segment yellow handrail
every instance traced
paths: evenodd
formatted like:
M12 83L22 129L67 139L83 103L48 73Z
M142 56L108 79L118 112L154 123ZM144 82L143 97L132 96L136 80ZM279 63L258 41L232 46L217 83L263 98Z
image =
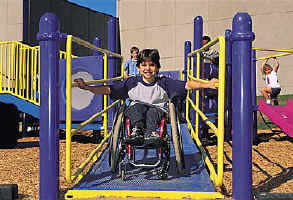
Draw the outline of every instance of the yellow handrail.
M199 108L199 90L196 91L196 104L194 104L189 96L190 96L191 91L188 91L186 105L186 117L191 134L194 139L202 152L205 161L210 172L211 179L217 187L218 186L222 185L223 179L223 147L224 123L224 114L225 80L225 37L221 36L211 41L199 49L193 51L188 54L187 66L187 80L196 80L202 82L206 82L206 80L200 79L200 66L201 64L200 53L206 49L218 43L219 43L219 84L217 85L218 89L218 127L211 123L208 119L204 114ZM205 123L211 127L218 139L217 148L218 153L217 156L217 173L208 157L205 152L198 137L199 133L199 115ZM189 103L196 113L196 118L195 131L193 128L190 121L189 116ZM191 58L195 55L197 55L196 78L192 76L191 71Z
M257 58L256 61L265 60L270 58L279 57L292 55L293 53L283 53L279 54L273 55Z
M66 181L69 183L71 183L71 124L71 95L71 81L72 83L71 78L71 54L72 36L70 35L67 36L66 47Z
M108 116L107 111L117 104L121 102L120 100L115 101L110 105L108 105L108 95L104 95L104 106L103 104L104 109L90 117L89 119L83 122L75 129L71 129L72 124L71 123L71 91L72 87L76 87L77 85L76 83L72 83L71 76L71 57L72 59L71 50L72 42L75 42L79 44L88 48L102 52L104 54L103 58L104 62L104 80L98 80L88 81L85 83L89 85L94 84L104 83L104 85L111 81L119 80L123 79L123 65L121 65L121 76L108 79L108 55L122 59L122 56L107 50L99 48L93 45L88 42L68 34L67 38L66 53L65 59L66 57L66 181L69 183L78 180L82 177L82 171L85 167L92 159L96 160L97 159L96 155L101 146L101 143L98 148L92 152L90 156L76 171L72 177L71 174L71 139L72 135L76 133L99 116L103 115L103 119L104 137L103 144L107 140L110 134L108 132Z
M93 50L95 50L107 55L112 55L110 56L116 57L122 59L124 58L119 54L112 52L108 50L97 47L94 45L77 37L73 36L72 37L72 41L76 42L78 44Z
M253 50L264 51L269 51L278 52L282 52L293 53L293 50L287 50L273 49L258 48L252 48Z

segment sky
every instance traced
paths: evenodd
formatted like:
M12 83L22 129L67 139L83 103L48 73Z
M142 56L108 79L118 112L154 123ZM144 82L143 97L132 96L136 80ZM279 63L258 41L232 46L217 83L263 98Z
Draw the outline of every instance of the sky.
M67 1L72 2L91 9L94 10L108 14L113 15L111 16L116 16L116 0L69 0Z

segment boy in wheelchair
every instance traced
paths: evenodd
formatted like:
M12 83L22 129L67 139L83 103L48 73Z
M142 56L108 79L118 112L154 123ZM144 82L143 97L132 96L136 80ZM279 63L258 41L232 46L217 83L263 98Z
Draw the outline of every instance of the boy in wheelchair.
M104 86L92 86L86 85L83 79L74 79L80 89L88 90L96 94L108 94L113 99L124 99L128 98L132 101L124 113L126 117L130 120L132 129L128 134L128 138L129 143L138 141L139 144L131 144L140 146L145 141L156 141L156 139L163 137L156 130L161 122L162 117L166 116L168 112L168 103L171 97L175 96L184 97L186 96L188 90L205 88L216 89L216 83L218 83L218 79L213 79L205 83L193 80L187 81L174 80L168 77L161 77L157 76L160 68L160 58L158 50L154 49L145 49L138 53L137 66L140 76L130 77L122 81L114 83L115 84ZM118 165L116 160L112 160L111 163L112 170L115 171ZM111 154L115 154L112 151Z

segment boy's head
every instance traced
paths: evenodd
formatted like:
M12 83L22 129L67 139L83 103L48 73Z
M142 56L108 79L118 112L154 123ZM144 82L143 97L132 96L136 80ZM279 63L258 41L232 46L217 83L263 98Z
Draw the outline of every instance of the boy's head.
M133 46L134 47L131 47L130 51L131 57L133 60L137 60L137 56L139 52L139 49L137 47Z
M137 66L140 73L143 77L144 79L149 80L151 79L152 80L159 71L160 66L161 68L160 61L160 57L159 53L157 49L145 49L141 51L140 51L138 55L137 62Z
M156 49L145 49L141 51L140 51L138 55L137 66L138 67L140 67L140 64L147 61L151 61L156 65L158 69L161 67L159 60L160 60L160 56L158 50Z
M211 38L208 36L203 36L202 41L202 45L204 45L211 41Z
M263 70L265 74L270 74L271 73L273 69L269 64L265 64Z

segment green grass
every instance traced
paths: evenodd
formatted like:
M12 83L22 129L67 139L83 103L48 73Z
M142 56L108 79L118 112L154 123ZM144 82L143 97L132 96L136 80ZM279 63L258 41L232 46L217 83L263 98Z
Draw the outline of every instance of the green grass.
M291 95L282 95L278 96L279 101L279 105L284 105L288 102L287 101L288 98L293 99L293 94ZM258 111L257 118L258 123L257 128L260 129L268 129L268 128L261 117L259 112ZM257 104L259 99L265 99L261 96L258 96L257 99ZM269 126L273 127L271 128L276 128L277 126L273 124ZM264 116L264 117L266 121L270 121L265 115Z

